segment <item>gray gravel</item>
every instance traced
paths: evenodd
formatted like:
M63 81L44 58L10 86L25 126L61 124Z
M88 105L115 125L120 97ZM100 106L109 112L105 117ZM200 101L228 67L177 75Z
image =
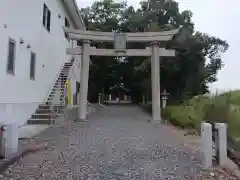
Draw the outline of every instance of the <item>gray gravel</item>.
M195 179L199 176L202 165L202 157L200 153L196 154L192 154L184 147L181 144L180 138L176 137L172 137L171 132L162 124L148 123L147 121L152 118L136 106L110 106L108 107L99 109L96 113L89 115L89 122L74 122L69 120L60 126L50 128L39 134L36 138L39 143L47 141L49 146L49 150L29 155L22 160L11 167L6 174L8 174L7 179L22 180L103 180L143 180L177 179L182 180L191 178Z

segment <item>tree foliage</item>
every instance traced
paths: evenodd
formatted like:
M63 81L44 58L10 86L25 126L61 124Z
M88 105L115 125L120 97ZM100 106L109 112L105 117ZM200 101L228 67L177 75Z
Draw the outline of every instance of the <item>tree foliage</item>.
M84 8L80 10L88 30L110 32L114 31L125 32L139 32L150 31L155 32L169 30L183 27L189 29L190 35L183 41L172 41L165 45L168 48L174 48L176 51L176 57L172 58L161 58L161 92L165 89L171 94L170 98L180 100L199 94L207 93L209 83L215 82L217 73L222 67L222 55L228 48L227 42L216 37L200 32L196 32L194 28L194 23L192 20L192 12L187 10L180 13L178 2L171 0L152 0L150 4L146 1L140 2L140 8L135 9L131 6L127 6L126 2L116 2L112 0L103 0L94 2L91 7ZM138 102L141 98L143 94L150 97L151 93L150 60L143 57L129 57L124 59L113 57L92 57L92 63L90 71L89 92L89 101L97 100L97 95L99 92L108 93L110 87L116 84L124 83L125 88L130 89L131 95L134 101ZM128 43L127 48L141 49L146 47L141 43ZM103 43L94 44L96 47L113 48L113 44Z

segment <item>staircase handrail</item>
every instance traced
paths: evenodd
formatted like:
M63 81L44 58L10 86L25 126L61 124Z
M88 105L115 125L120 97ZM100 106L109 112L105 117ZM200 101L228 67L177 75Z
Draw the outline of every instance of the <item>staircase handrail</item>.
M53 87L54 87L57 80L66 62L64 62L56 75L53 82L52 83L52 84L49 89L46 96L45 97L44 102L46 102L49 96L52 91ZM71 60L73 56L74 55L71 56L69 61L71 61Z
M74 56L74 61L69 71L67 79L69 79L71 74L72 74L73 69L78 61L79 58L75 57L77 56L72 55L73 58ZM80 71L81 71L81 70L80 69Z

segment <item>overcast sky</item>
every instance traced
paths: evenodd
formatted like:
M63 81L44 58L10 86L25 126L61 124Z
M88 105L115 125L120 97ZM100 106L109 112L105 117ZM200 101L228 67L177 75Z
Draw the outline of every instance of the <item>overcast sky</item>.
M196 29L211 35L217 36L223 39L227 40L230 46L229 50L225 54L223 58L225 66L218 74L218 81L210 86L211 91L219 90L220 91L232 89L240 89L240 80L238 83L238 78L240 78L240 62L238 59L238 51L240 51L240 38L238 34L238 23L240 23L240 14L239 10L240 4L240 0L228 0L230 1L222 0L178 0L180 7L181 11L187 9L193 11L193 20L195 24ZM77 0L79 7L84 7L92 4L93 0ZM136 7L140 0L127 0L128 5L132 5Z

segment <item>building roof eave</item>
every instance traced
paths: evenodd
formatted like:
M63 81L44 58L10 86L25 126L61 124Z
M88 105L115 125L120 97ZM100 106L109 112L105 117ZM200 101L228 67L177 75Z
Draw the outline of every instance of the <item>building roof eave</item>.
M110 87L110 90L112 90L116 88L120 88L126 91L130 91L121 85L115 85L112 87Z
M74 23L76 29L81 29L85 30L86 28L82 17L79 11L79 9L77 5L76 0L62 0L64 5L66 8L69 14L70 15L73 22L73 25Z

